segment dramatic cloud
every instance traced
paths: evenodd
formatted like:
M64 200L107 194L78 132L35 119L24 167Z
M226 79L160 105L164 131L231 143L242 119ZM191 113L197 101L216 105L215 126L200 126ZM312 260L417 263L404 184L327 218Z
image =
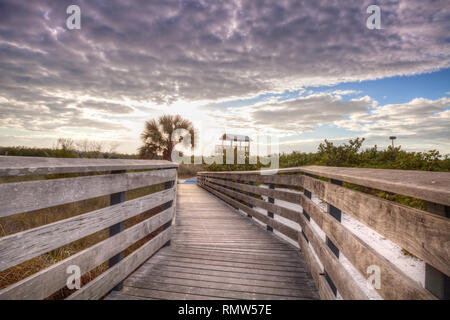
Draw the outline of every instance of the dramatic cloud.
M374 107L377 104L367 96L344 101L341 95L334 93L320 93L307 95L295 99L278 102L259 103L248 107L235 107L227 108L221 112L212 112L210 116L228 124L233 123L235 127L239 127L252 128L259 131L270 132L275 132L286 135L299 134L306 131L310 131L321 125L333 123L340 120L344 120L350 115L366 115L370 107Z
M130 1L46 0L38 1L2 0L0 4L0 125L4 128L22 128L28 130L49 130L71 126L91 126L99 129L124 131L128 128L120 120L120 116L132 116L136 111L135 104L151 107L169 105L179 102L194 103L201 101L218 102L231 99L252 97L265 93L299 89L304 86L336 84L345 81L355 81L428 72L450 66L449 26L450 10L447 0L392 0L378 1L382 8L382 30L366 29L367 7L374 1L364 0L335 1L269 0L180 0ZM316 96L250 110L251 125L258 126L271 123L277 129L292 129L294 125L301 125L299 131L309 130L320 123L343 120L344 114L356 116L372 105L368 98L344 102L335 95ZM81 7L81 30L66 30L66 9L72 3ZM234 119L230 126L241 124L240 119Z
M335 122L336 125L356 131L364 131L376 136L378 135L385 136L394 132L398 135L404 136L419 136L423 139L438 140L448 140L450 133L450 98L443 98L434 101L421 98L418 98L404 104L390 104L374 108L369 114L354 114L350 115L349 119Z
M345 102L339 97L328 94L317 94L298 99L276 104L269 104L259 108L255 109L252 113L255 125L263 125L283 131L299 132L311 130L320 125L336 121L342 119L347 115L364 114L373 103L369 97L355 99Z
M211 117L215 117L217 122L229 125L231 123L233 128L245 128L246 132L275 133L279 136L284 145L282 150L287 151L305 149L306 143L310 152L324 138L314 139L299 139L302 133L312 131L323 125L333 128L348 130L368 139L368 144L378 144L385 145L388 137L393 134L407 144L409 148L418 150L433 149L450 150L450 98L443 98L436 100L417 98L407 103L401 104L391 104L379 106L378 102L366 96L345 101L342 96L343 92L336 92L306 95L299 98L280 102L261 103L248 107L228 108L223 111L211 113ZM349 139L336 136L324 136L330 140L340 141ZM345 92L349 94L354 92Z
M126 114L133 113L134 109L130 107L123 105L110 103L100 102L99 102L90 101L79 104L80 109L81 108L85 108L99 111L101 112L111 114L109 113L118 114Z

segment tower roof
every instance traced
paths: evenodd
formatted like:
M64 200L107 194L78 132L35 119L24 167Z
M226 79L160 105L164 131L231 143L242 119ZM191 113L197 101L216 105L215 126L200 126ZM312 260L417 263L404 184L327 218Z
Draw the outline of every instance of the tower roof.
M230 141L243 141L247 142L252 140L248 137L250 136L239 135L231 134L224 133L221 138L221 140Z

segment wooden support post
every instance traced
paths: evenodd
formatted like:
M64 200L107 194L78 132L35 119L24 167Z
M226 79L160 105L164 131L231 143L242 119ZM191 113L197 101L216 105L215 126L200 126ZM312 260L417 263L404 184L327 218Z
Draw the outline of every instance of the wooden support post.
M328 204L327 207L327 212L338 221L341 222L341 218L342 214L341 210L337 208L332 205ZM339 257L339 250L331 240L327 237L326 238L326 243L327 245L331 250L338 259ZM331 289L336 296L337 294L337 289L330 277L328 275L326 271L324 271L325 278L330 286ZM331 179L330 178L330 183L337 185L342 186L342 181Z
M236 188L228 187L224 187L231 190L236 192L239 190L234 189ZM226 180L224 181L229 181L233 182L240 183L240 180ZM231 205L235 210L239 210L239 208L233 205ZM239 200L233 197L230 197L233 199L237 201Z
M250 185L254 185L254 182L253 181L249 181L248 185L249 184ZM248 214L247 213L247 218L248 216L251 220L252 218L252 216ZM253 193L249 193L249 196L253 197L254 195ZM247 205L251 208L253 208L253 205L249 204Z
M425 288L428 290L438 298L442 300L450 300L450 278L445 274L428 264L425 264ZM450 207L438 204L427 202L427 211L443 216L450 218Z
M110 195L110 206L116 205L125 201L125 192L119 192ZM111 237L123 231L125 227L125 223L123 221L114 225L109 228L109 236ZM112 267L124 258L124 253L123 251L109 259L109 267ZM123 287L123 282L118 283L112 290L116 291L120 291ZM125 173L125 171L112 171L111 174L118 174Z
M332 205L328 204L328 213L338 221L341 222L341 218L342 214L341 210L337 208ZM339 257L339 250L334 244L328 237L326 237L326 241L328 246L331 250L336 256L338 259ZM337 185L342 186L342 181L331 179L330 180L331 183Z
M175 181L169 181L164 183L164 188L165 190L169 189L173 187ZM175 200L171 200L163 205L163 210L165 210L169 208L173 205L174 201ZM171 219L171 220L164 224L163 226L163 230L165 230L169 228L172 224L172 220L174 219ZM171 240L169 240L162 246L170 246L171 242ZM177 194L174 194L174 198L176 195ZM175 213L176 212L172 213L175 214Z
M267 214L269 218L273 219L274 217L274 213L273 213L269 211L267 211ZM274 198L269 197L268 200L268 202L274 204ZM267 225L267 230L271 232L273 232L273 228L271 226ZM269 187L271 189L275 189L275 185L274 184L270 184Z
M304 194L307 198L311 199L312 198L312 194L309 190L305 189L304 190ZM306 210L304 209L303 208L302 213L306 218L309 222L310 221L310 217ZM304 237L305 238L307 242L309 242L308 238L307 238L302 229L302 231L301 232ZM308 176L310 175L306 174L304 175L308 175Z

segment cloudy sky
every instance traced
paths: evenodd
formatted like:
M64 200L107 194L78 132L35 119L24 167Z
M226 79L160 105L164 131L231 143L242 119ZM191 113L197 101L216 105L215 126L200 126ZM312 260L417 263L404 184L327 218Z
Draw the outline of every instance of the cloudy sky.
M354 137L367 137L366 147L376 144L383 149L389 144L388 135L396 135L403 148L416 151L435 149L450 154L450 6L448 0L344 0L226 0L144 0L52 1L0 0L0 145L52 146L58 137L66 137L117 143L119 151L133 153L140 144L139 136L146 120L168 113L179 114L191 120L201 132L203 145L213 145L221 133L226 132L253 136L267 134L279 137L281 151L314 151L320 141L327 138L338 143ZM81 8L81 30L70 30L66 27L67 7L74 4ZM368 29L366 8L373 3L381 6L381 29Z

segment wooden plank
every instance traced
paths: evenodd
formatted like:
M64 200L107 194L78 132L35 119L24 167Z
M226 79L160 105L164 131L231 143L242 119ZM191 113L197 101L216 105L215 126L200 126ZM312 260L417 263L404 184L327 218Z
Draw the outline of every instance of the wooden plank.
M161 253L160 256L165 258L166 261L193 263L208 265L244 268L273 271L282 271L291 272L295 273L304 271L306 269L302 266L280 266L272 265L260 264L253 262L228 261L224 261L215 259L203 259L195 257L183 256L178 256L168 255L164 253Z
M281 278L304 278L304 271L299 270L298 272L290 271L272 270L254 269L250 269L246 267L232 266L221 265L207 264L203 264L195 262L188 262L171 260L158 255L152 258L152 261L147 262L142 268L146 269L146 265L154 264L168 266L184 267L188 268L204 270L225 271L229 272L233 272L243 274L248 274L270 276L276 276Z
M358 168L327 167L323 166L308 166L306 167L300 167L302 171L311 174L330 178L368 187L381 190L409 196L432 202L446 205L450 205L450 172L440 172L409 170L376 169Z
M295 265L299 264L304 265L304 262L300 260L298 255L291 255L287 257L281 261L278 257L272 258L267 256L263 256L254 254L247 254L231 253L227 254L215 252L213 250L191 249L188 251L175 248L174 247L173 252L185 252L203 255L207 255L213 257L219 257L222 259L230 258L231 259L241 259L255 261L259 261L262 263L272 264L287 265ZM174 236L179 232L177 231Z
M304 187L323 200L335 206L376 231L387 238L444 273L450 276L450 219L434 214L398 204L393 202L346 188L305 176L304 181Z
M17 233L6 237L0 238L0 271L8 268L74 241L101 230L165 203L173 199L174 193L173 189L168 189L139 198L70 218L36 228Z
M404 300L431 299L436 299L430 293L404 274L401 270L390 262L366 243L355 235L338 221L315 205L310 199L302 194L302 206L316 223L325 233L360 273L366 275L367 268L372 265L376 265L380 267L381 285L377 291L384 299L391 300L396 300L400 299Z
M140 276L146 274L152 274L159 271L179 273L177 274L185 273L189 275L207 275L221 277L238 279L235 281L241 281L246 279L251 280L260 281L266 283L266 281L278 283L278 286L283 286L283 284L287 282L296 286L301 285L311 279L306 272L300 273L295 277L280 277L276 275L272 275L247 273L240 273L232 271L222 270L213 270L206 268L197 268L186 266L169 265L162 263L155 264L150 260L135 272L132 276Z
M229 254L231 255L221 254L216 254L216 255L212 252L207 255L203 252L196 250L187 250L178 251L175 249L160 254L163 255L167 255L175 257L193 258L202 260L213 261L217 261L236 262L254 264L258 265L287 267L296 268L300 268L305 269L305 264L299 259L296 261L289 262L279 261L279 265L276 261L265 260L254 258L241 258L241 255Z
M268 197L290 202L298 205L300 201L300 197L299 193L289 192L280 190L264 188L250 185L217 179L210 178L205 179L210 182L224 186L235 188L239 190L253 193L259 195L263 195Z
M110 238L104 240L78 253L73 255L62 261L55 264L0 291L0 300L12 300L16 299L27 300L35 300L44 299L66 285L67 275L66 271L68 266L73 265L77 265L80 269L82 274L84 274L102 263L106 261L117 253L124 250L139 240L143 238L163 225L171 219L173 215L173 208L169 208L122 232Z
M246 206L241 203L236 201L229 197L218 192L207 186L204 186L206 189L228 203L232 204L248 214L254 217L267 225L280 232L295 241L297 240L298 234L297 236L298 231L273 219L271 219L267 216L253 209Z
M67 300L87 300L100 299L146 260L158 250L168 241L169 241L171 236L173 227L170 227L160 233L141 247L126 257L114 266L96 278L68 297Z
M120 292L118 291L114 291L110 293L104 300L156 300L151 298L146 297L142 297L129 294Z
M149 289L130 287L124 287L122 294L131 295L146 299L167 300L219 300L217 299L224 300L235 300L233 299L229 299L221 297L212 296L206 295L202 295L187 293L183 293L167 291L163 288L153 289L149 290Z
M148 290L162 290L171 292L218 297L218 298L222 298L246 300L310 300L316 298L311 296L301 297L296 297L281 295L263 293L265 294L250 291L248 292L237 291L229 288L222 289L202 287L192 285L187 285L164 283L159 282L149 279L144 283L134 284L132 285L127 281L127 287L131 287L144 288ZM251 290L254 288L247 288Z
M177 168L179 164L163 160L146 160L124 159L92 159L70 158L25 157L17 156L0 156L0 176L18 176L41 175L53 174L76 173L103 172L108 171L131 170L162 169L173 168Z
M239 172L218 172L198 173L202 176L203 180L201 184L204 185L208 177L209 178L214 178L245 181L258 182L269 184L283 185L292 186L300 186L301 182L302 176L298 175L261 175L257 172L237 173Z
M176 178L176 169L165 169L152 171L129 173L115 174L69 178L23 182L0 184L0 217L21 213L78 201L152 185L172 181Z
M304 286L305 289L309 289L314 288L314 284L311 288L310 279L306 278L301 280L297 279L295 283L288 281L274 281L244 278L230 277L223 274L218 275L198 274L190 272L178 272L162 269L164 268L153 268L151 274L140 272L138 271L134 273L130 279L130 281L135 281L138 279L143 280L153 276L161 278L161 277L183 279L198 281L205 281L250 286L278 289L287 289L300 290L298 285Z
M315 298L315 296L310 294L312 293L309 287L305 285L303 289L300 286L295 289L290 288L258 286L247 284L225 282L219 278L212 279L214 281L208 280L192 279L164 276L160 276L152 273L150 276L144 277L133 277L127 280L126 281L126 286L130 286L147 288L149 283L157 283L161 285L161 288L165 288L168 285L176 285L192 287L198 287L208 289L215 289L223 291L232 291L238 293L247 294L264 295L264 298L268 299L267 295L274 295L282 297L307 298Z
M301 213L284 207L278 206L274 204L248 196L239 192L233 191L206 181L205 185L213 189L221 192L232 197L243 201L256 207L260 207L261 208L267 210L285 218L293 221L298 223L298 217Z
M288 256L295 251L294 247L290 248L289 246L287 250L262 250L258 249L240 248L231 248L223 247L211 246L207 244L203 245L184 245L177 242L177 247L182 248L189 249L193 248L198 249L205 249L213 247L217 251L228 253L249 253L254 254L265 255L274 257L278 257L279 259L283 259Z

